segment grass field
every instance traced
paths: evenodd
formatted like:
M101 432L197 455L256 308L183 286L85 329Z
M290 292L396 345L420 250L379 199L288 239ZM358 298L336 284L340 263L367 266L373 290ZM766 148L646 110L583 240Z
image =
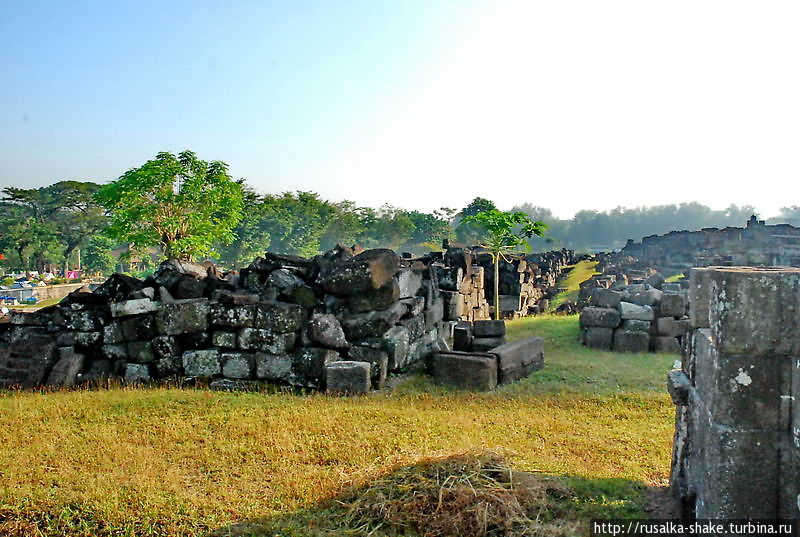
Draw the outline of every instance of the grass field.
M170 388L46 392L0 392L0 535L136 536L215 535L287 536L292 535L366 535L367 527L343 529L341 501L380 479L408 475L425 458L465 453L502 452L512 468L554 477L572 492L557 500L557 516L579 522L594 516L644 516L645 486L664 484L668 474L674 411L662 384L676 356L646 354L622 355L585 349L578 344L577 317L540 316L508 323L510 339L535 335L545 337L546 367L529 378L486 394L463 393L435 386L426 376L416 375L392 390L354 399L291 393L237 394ZM386 527L371 535L391 535Z
M565 277L559 282L559 286L564 288L565 290L558 294L550 303L550 307L553 311L561 304L567 301L577 302L581 282L582 283L597 273L595 269L597 261L581 261L574 265L568 268L569 272L567 272Z

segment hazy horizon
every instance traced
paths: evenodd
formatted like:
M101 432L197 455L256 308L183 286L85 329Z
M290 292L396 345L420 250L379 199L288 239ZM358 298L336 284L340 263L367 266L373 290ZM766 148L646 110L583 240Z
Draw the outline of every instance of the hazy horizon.
M526 202L551 209L561 219L580 211L698 202L715 209L752 204L763 219L774 217L781 206L800 205L790 194L799 175L800 74L792 67L800 36L795 30L800 4L784 1L761 4L716 1L657 4L624 1L606 3L482 2L363 2L239 2L225 6L210 2L16 3L6 5L1 26L0 145L0 186L43 186L60 180L109 181L163 151L193 150L204 160L223 160L260 193L312 190L329 200L349 199L362 206L390 205L428 211L444 206L461 208L478 195L507 209Z

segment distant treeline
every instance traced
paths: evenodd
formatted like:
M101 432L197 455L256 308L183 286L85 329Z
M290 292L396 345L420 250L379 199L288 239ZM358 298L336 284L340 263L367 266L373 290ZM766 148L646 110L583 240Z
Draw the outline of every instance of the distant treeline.
M463 217L496 206L490 199L477 198L465 207L458 209L444 207L430 213L385 205L379 209L360 207L349 201L331 202L312 192L288 192L276 195L259 194L245 186L245 216L235 229L235 240L229 245L218 245L216 261L228 266L243 266L267 250L310 257L339 243L367 248L382 247L418 253L439 249L444 238L456 243L471 244L477 237L474 230L458 225ZM103 235L108 221L103 209L93 198L100 185L89 182L65 181L37 189L5 188L0 203L0 267L5 269L40 270L53 266L77 268L79 257L82 267L92 272L108 273L118 269L120 261L138 260L137 269L147 270L151 262L149 252L131 252ZM580 250L620 248L629 237L638 240L647 235L683 229L694 230L707 227L742 226L754 211L753 207L732 205L724 210L714 210L697 202L605 211L582 210L570 219L557 219L549 209L526 204L512 208L548 224L545 237L531 239L531 246L536 251L565 247ZM786 207L776 221L798 222L800 207Z
M693 231L708 227L744 226L747 220L755 211L754 206L743 206L731 205L723 210L715 210L696 202L688 203L661 205L647 207L627 208L621 207L608 211L581 210L570 219L560 219L554 216L549 209L526 204L514 208L548 224L548 237L556 244L576 249L603 250L622 247L629 238L639 242L642 237L655 234L662 234L675 230L686 230ZM792 223L792 217L796 223L800 214L800 207L788 207L781 210L781 214L769 221L773 223ZM533 246L537 248L543 247L543 239L535 239Z

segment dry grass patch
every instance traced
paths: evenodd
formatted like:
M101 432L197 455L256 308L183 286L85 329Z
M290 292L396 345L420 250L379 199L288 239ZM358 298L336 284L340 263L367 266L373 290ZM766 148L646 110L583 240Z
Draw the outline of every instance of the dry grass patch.
M544 317L510 326L515 335L538 334L546 339L546 368L529 378L489 394L471 394L440 388L422 376L392 392L354 398L278 393L229 394L202 390L167 388L53 392L0 392L0 535L93 537L144 536L207 536L212 531L258 520L262 529L278 525L280 532L258 531L237 534L263 537L314 535L308 524L320 527L336 517L324 507L343 495L351 483L368 487L376 479L388 479L396 469L416 466L429 457L511 450L507 464L517 470L560 476L579 500L568 500L570 521L605 515L630 516L643 513L639 485L662 483L668 474L674 409L661 385L673 358L659 355L627 356L588 353L576 343L577 318ZM331 535L347 534L339 527Z

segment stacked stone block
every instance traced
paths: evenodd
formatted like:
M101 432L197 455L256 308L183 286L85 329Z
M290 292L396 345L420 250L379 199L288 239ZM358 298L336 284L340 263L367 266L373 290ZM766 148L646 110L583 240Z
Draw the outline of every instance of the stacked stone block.
M547 311L549 304L549 297L555 292L558 280L567 266L575 263L574 251L568 250L559 250L538 254L505 256L499 266L499 302L501 313L501 318L510 319L531 315ZM485 294L493 314L494 302L494 262L488 253L480 252L475 255L476 261L484 270Z
M691 337L685 346L681 368L670 372L668 386L677 408L671 483L685 517L725 519L797 519L800 489L800 406L796 399L800 391L800 268L709 267L691 269L690 296Z
M588 297L588 306L582 310L580 318L582 341L587 347L624 352L645 352L649 351L679 353L684 339L689 329L689 319L687 315L687 291L681 288L680 284L666 283L658 273L647 276L642 283L593 287Z
M0 386L72 385L115 378L134 383L170 378L206 378L224 390L245 387L259 380L324 390L328 378L342 379L341 365L328 372L331 365L344 360L356 372L369 369L369 387L382 388L389 371L399 371L431 354L443 329L444 307L434 269L426 261L402 262L391 250L372 250L360 253L339 247L313 259L267 254L245 269L221 275L214 266L172 261L163 263L154 276L144 281L116 274L92 293L85 289L73 293L57 305L32 314L15 314L11 322L0 326ZM332 391L361 392L363 383L357 388Z
M433 354L429 362L429 369L435 380L439 383L463 389L478 391L490 391L498 385L506 384L521 379L542 368L544 364L544 354L542 338L529 338L509 343L505 341L505 321L493 321L485 320L472 323L461 323L454 328L454 351L441 351Z
M446 320L471 322L490 318L490 307L486 299L485 286L485 268L473 262L472 253L459 248L451 248L445 253L442 262L434 264L445 308L444 315Z

